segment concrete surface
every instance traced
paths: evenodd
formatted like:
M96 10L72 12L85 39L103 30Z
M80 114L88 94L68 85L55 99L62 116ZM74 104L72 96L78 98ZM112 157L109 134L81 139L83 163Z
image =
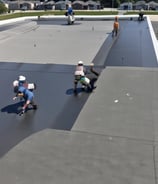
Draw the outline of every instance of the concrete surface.
M78 184L86 183L87 184L128 184L153 184L157 183L157 177L158 173L157 169L158 149L157 144L158 128L157 124L158 100L157 92L158 88L157 82L158 76L157 63L157 59L147 21L139 23L136 21L124 20L120 21L121 29L119 36L114 39L111 37L112 21L76 21L76 24L71 27L66 25L64 21L54 20L42 20L38 22L28 20L6 28L2 27L0 46L1 53L0 58L0 82L3 87L1 91L2 96L0 104L1 108L0 117L0 179L3 184L43 184L62 183L69 184L73 183ZM29 110L22 118L16 114L20 104L12 101L12 81L20 74L26 75L29 81L36 82L38 87L35 93L35 99L40 108L36 111ZM93 61L96 68L102 70L101 74L97 82L97 89L91 94L82 92L75 97L72 92L74 67L79 59L83 59L86 65ZM69 54L70 49L74 54Z
M99 49L107 37L109 32L111 32L111 22L107 25L103 24L101 22L84 22L82 23L78 21L74 26L73 24L73 29L67 25L65 21L50 20L46 21L45 20L35 21L26 20L26 21L22 23L17 26L6 32L5 31L1 33L1 42L0 47L1 53L0 60L3 61L15 62L40 63L74 64L76 64L79 60L83 60L86 64L90 63L93 59L96 53ZM71 47L73 47L73 53L71 53ZM83 54L85 51L85 46L87 54ZM88 46L93 44L93 47ZM62 56L64 51L64 57ZM61 44L63 46L58 46Z

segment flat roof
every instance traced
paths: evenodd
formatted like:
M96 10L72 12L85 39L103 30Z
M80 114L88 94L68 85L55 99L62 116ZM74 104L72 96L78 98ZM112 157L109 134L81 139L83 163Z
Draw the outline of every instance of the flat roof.
M0 40L0 71L1 96L0 129L0 177L3 184L13 183L11 184L53 183L78 184L83 183L100 184L104 183L123 184L131 183L148 184L155 184L157 181L157 141L158 87L157 83L158 75L157 60L147 20L138 23L136 19L130 20L120 20L120 32L117 38L113 38L111 34L113 22L112 20L105 21L101 20L89 21L77 20L74 25L68 26L64 20L28 20L4 26L0 26L1 31ZM17 101L12 101L13 94L12 83L20 74L26 75L28 82L34 82L38 85L35 91L35 102L39 105L36 111L30 110L23 116L18 116L17 112L21 104ZM97 83L97 87L93 93L79 92L76 97L73 93L73 74L78 60L83 60L87 68L92 61L95 65L95 68L101 72Z

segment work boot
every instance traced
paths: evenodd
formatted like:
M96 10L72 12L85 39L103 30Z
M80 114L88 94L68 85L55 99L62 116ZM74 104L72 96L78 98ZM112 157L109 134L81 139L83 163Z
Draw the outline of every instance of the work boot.
M37 109L37 105L33 105L33 109L36 110Z

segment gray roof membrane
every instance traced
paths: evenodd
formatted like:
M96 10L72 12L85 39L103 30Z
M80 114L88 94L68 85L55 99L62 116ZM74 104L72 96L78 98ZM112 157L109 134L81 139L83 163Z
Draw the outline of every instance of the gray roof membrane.
M134 184L153 184L157 183L157 146L158 124L157 126L158 112L158 75L157 62L146 20L141 22L134 21L120 21L121 29L117 38L112 38L110 34L97 52L92 61L97 69L101 72L97 83L97 87L93 93L80 92L77 96L73 95L73 73L75 68L75 64L37 64L2 62L0 64L0 76L1 90L0 135L0 179L3 184L44 184L59 184L63 183L68 184L79 184L83 183L90 184L125 184L129 183ZM17 102L12 101L13 94L12 89L12 82L21 72L38 85L35 94L35 100L39 107L37 111L29 110L24 116L20 117L16 114L20 104Z

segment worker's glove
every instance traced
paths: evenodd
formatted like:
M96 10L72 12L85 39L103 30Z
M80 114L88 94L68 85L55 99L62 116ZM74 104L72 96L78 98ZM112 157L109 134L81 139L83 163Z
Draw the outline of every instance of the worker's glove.
M14 98L13 96L13 100L16 100L17 99L16 95Z

